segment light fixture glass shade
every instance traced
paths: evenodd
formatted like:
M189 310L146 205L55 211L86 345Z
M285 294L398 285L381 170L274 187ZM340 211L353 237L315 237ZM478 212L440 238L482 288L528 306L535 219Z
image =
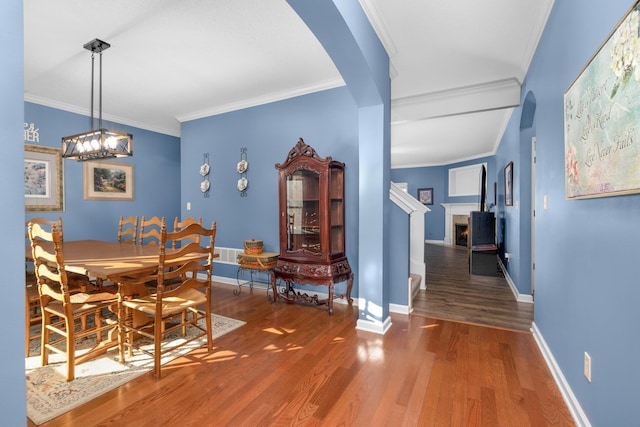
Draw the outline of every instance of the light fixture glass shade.
M132 156L132 152L133 138L131 134L102 128L93 130L79 134L68 136L62 138L62 157L74 159L81 161L109 158Z

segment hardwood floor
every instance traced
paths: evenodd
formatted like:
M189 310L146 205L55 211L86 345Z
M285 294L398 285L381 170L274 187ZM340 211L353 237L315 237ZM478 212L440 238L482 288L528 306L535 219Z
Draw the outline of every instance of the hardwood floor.
M491 276L471 275L468 268L467 250L444 245L425 244L425 260L427 265L426 290L420 290L413 302L414 314L425 315L430 317L518 330L529 331L533 320L533 304L517 302L505 278L501 276L495 277Z
M314 426L574 426L573 421L530 333L433 319L422 316L391 315L393 325L384 336L356 330L357 308L335 303L333 317L321 308L283 303L271 304L264 291L243 289L237 297L230 285L215 284L213 294L213 312L246 321L246 325L215 340L213 351L197 350L163 367L163 378L156 381L150 372L43 425L47 427L60 426Z

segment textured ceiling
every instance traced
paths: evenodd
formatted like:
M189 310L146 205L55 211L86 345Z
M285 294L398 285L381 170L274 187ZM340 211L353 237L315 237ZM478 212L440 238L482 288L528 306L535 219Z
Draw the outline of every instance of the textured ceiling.
M320 44L284 0L55 0L25 0L25 100L84 114L90 114L90 53L81 46L97 37L112 45L103 55L103 119L179 136L180 122L344 85L342 78ZM520 87L554 0L490 0L479 2L360 0L363 7L391 58L392 98L391 167L438 165L494 154L513 106L518 104Z

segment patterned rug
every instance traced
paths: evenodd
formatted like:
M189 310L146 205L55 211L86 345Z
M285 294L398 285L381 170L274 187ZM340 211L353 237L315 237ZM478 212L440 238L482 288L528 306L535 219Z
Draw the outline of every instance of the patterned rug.
M103 356L77 366L75 370L75 380L66 382L66 363L60 362L59 355L54 354L50 355L50 365L41 368L38 347L32 347L31 354L36 354L25 359L27 391L27 415L35 425L42 424L111 390L153 369L153 358L142 351L136 351L133 358L127 357L126 364L122 365L117 360L117 347L112 349ZM212 318L213 322L213 339L219 337L245 324L245 322L214 314ZM162 365L205 344L203 338L165 355L162 359ZM177 330L174 336L168 335L167 345L184 339ZM143 347L154 347L149 340ZM78 354L83 350L77 350Z

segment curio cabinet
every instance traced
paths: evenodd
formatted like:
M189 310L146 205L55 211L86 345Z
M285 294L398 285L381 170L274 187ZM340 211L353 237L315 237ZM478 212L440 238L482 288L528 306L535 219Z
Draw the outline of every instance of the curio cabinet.
M344 164L329 157L321 158L310 145L306 145L301 137L296 145L290 150L284 162L275 166L279 173L279 210L280 254L275 270L275 277L287 283L285 289L279 293L274 289L275 299L282 298L290 302L297 301L312 303L319 305L328 304L329 314L333 314L334 284L347 281L346 294L336 295L347 299L350 305L353 275L345 253L345 233ZM323 299L294 290L294 284L323 285L328 286L328 299Z

